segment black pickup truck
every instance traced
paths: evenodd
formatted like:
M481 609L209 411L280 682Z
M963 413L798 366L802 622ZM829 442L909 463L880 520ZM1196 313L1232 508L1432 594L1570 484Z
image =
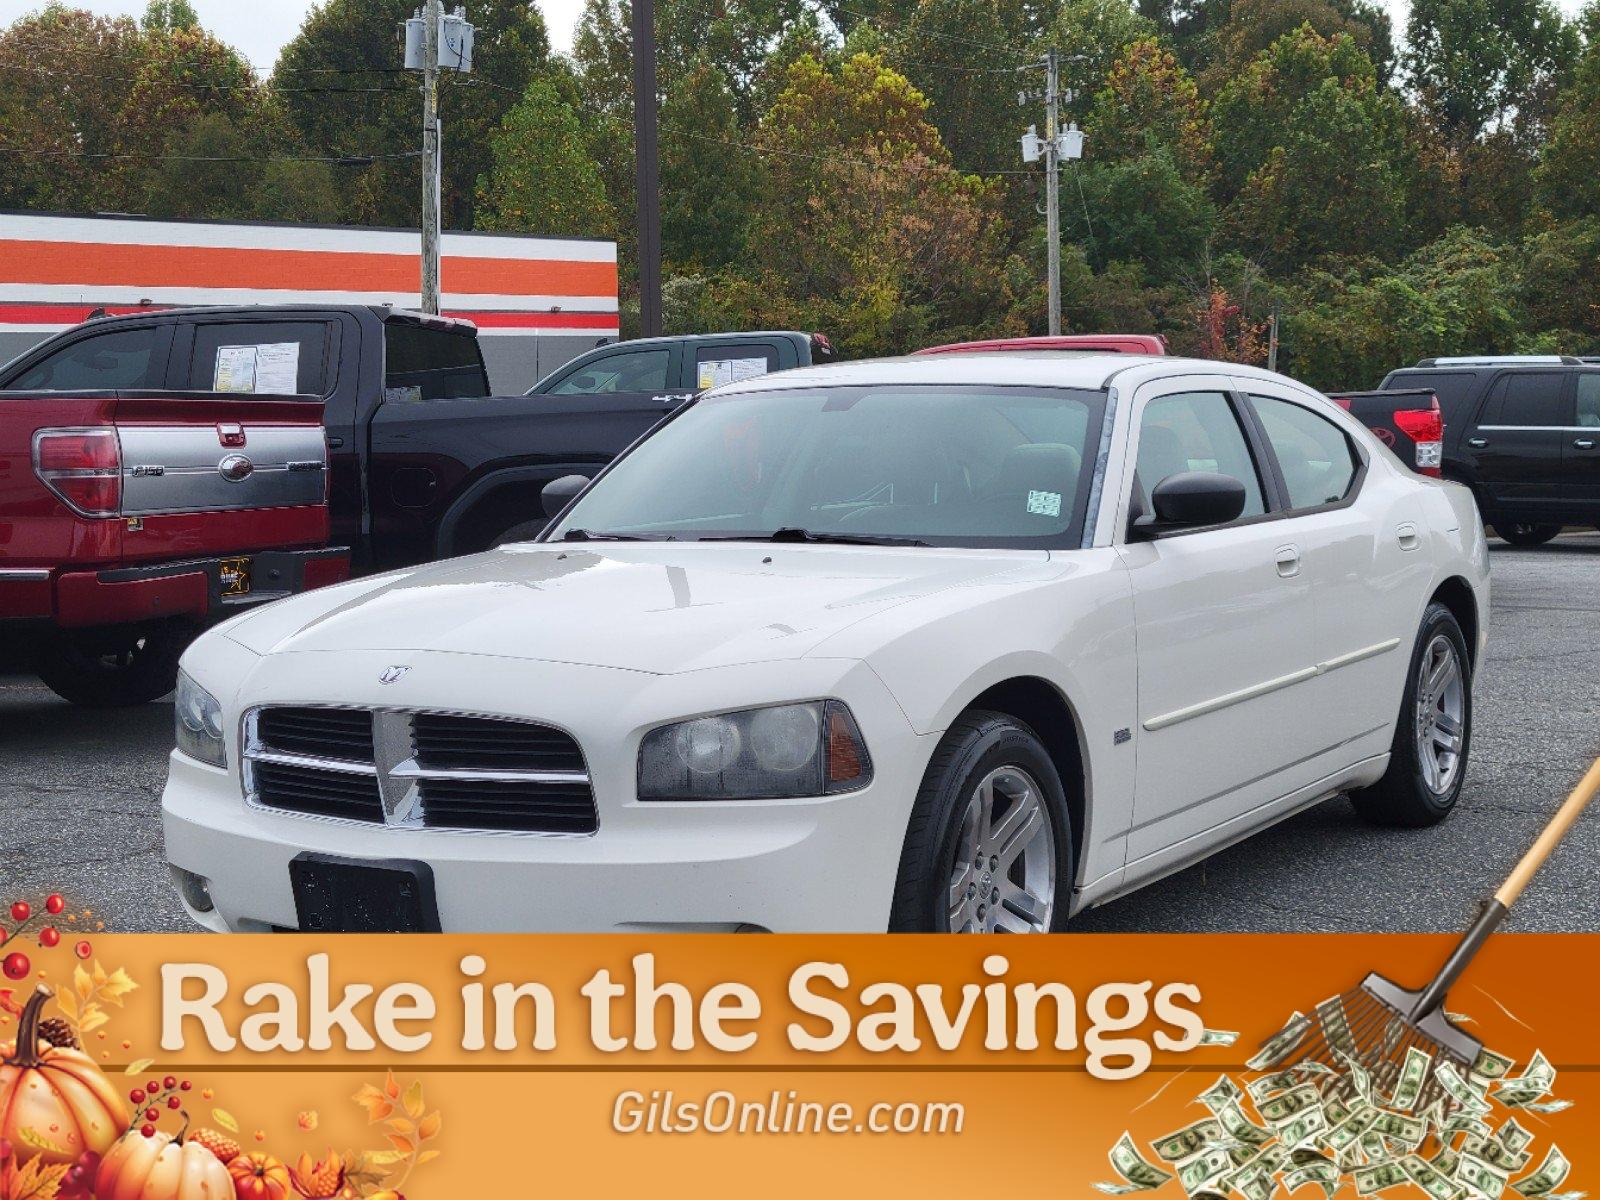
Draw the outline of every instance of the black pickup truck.
M329 545L350 548L353 572L371 572L479 550L535 532L545 524L540 495L547 482L570 474L591 475L699 390L729 380L810 363L828 344L816 335L788 333L734 334L615 343L590 352L555 372L524 396L491 396L475 329L471 324L383 307L332 305L177 309L94 319L47 341L0 369L0 391L22 379L61 378L83 388L86 369L96 390L161 388L166 396L211 399L287 393L321 399L328 450Z
M1520 546L1543 545L1568 525L1600 525L1600 361L1568 356L1492 356L1424 359L1413 367L1392 371L1372 396L1402 398L1423 389L1437 396L1443 416L1444 432L1440 469L1444 477L1471 486L1484 519L1504 540Z

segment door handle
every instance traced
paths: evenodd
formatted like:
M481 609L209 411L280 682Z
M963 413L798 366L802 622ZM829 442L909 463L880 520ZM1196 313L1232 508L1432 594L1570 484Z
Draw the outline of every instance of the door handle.
M1281 577L1288 578L1294 577L1299 573L1301 557L1299 547L1292 545L1279 547L1275 552L1275 560L1278 573Z
M1596 444L1595 440L1591 438L1580 438L1574 440L1573 444L1574 448L1586 450L1590 450L1595 448Z
M1416 525L1407 521L1398 526L1396 532L1399 545L1403 551L1414 551L1420 546L1420 536Z
M1472 437L1467 439L1467 445L1474 448L1482 448L1488 446L1488 439L1481 437Z
M344 438L331 436L327 438L327 444L330 449L338 449L343 447L344 443Z
M678 393L676 394L665 394L653 396L653 400L660 403L669 408L676 408L693 399L693 393Z

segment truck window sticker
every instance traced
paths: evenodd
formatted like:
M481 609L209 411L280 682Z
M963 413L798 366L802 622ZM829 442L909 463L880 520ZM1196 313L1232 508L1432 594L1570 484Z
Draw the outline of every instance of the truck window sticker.
M299 361L301 345L298 341L251 345L224 345L217 348L212 390L219 392L252 394L291 395L298 393Z
M697 363L697 390L704 390L724 384L746 380L767 374L770 370L768 356L704 360Z

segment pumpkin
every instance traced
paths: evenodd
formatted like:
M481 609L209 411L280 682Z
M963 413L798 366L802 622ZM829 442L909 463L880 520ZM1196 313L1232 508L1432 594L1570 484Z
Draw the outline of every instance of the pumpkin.
M96 1200L235 1200L234 1178L227 1167L204 1145L159 1131L148 1138L136 1129L120 1138L101 1161L94 1188Z
M283 1200L292 1195L289 1170L283 1163L264 1153L239 1154L228 1162L228 1170L233 1179L237 1200Z
M52 1045L39 1037L40 1013L51 992L41 986L28 1002L19 1021L17 1042L0 1049L0 1138L10 1142L18 1165L36 1156L48 1165L76 1162L85 1151L104 1155L128 1124L128 1111L122 1098L88 1055L77 1049Z

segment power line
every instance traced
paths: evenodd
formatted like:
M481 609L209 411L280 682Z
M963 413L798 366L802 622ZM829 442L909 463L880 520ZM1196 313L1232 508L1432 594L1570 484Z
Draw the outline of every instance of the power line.
M47 68L22 67L13 69L45 78L60 80L93 80L104 83L149 84L156 86L220 92L292 94L406 94L414 90L409 87L360 88L319 87L305 88L276 86L269 81L261 81L248 84L229 84L167 79L143 75L135 76L109 76L91 73L53 71Z
M421 151L335 156L210 156L155 154L136 152L100 152L0 146L0 153L45 160L67 158L98 160L128 160L203 163L324 163L332 165L367 166L379 161L413 159L421 156Z

